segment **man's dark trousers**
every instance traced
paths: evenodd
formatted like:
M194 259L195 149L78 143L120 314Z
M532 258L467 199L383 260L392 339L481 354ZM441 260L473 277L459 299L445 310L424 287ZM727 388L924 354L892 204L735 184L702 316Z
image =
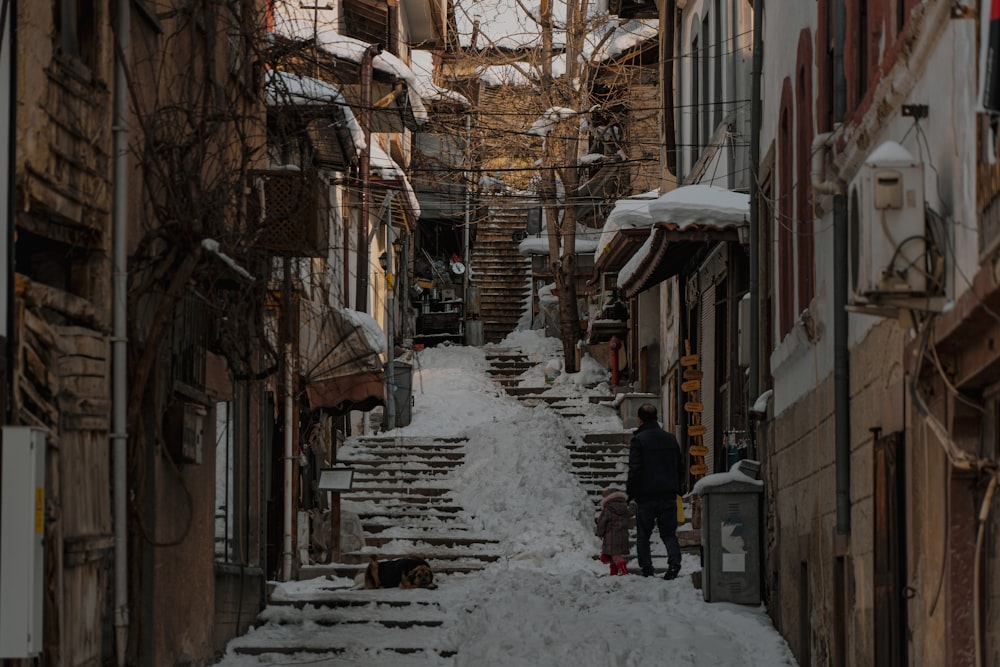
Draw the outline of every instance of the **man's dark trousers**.
M679 542L676 536L677 520L677 512L676 497L657 499L644 499L637 502L636 518L637 536L637 554L639 567L643 574L653 575L650 541L654 525L658 526L660 535L667 549L668 560L675 561L679 564L681 560L681 554Z

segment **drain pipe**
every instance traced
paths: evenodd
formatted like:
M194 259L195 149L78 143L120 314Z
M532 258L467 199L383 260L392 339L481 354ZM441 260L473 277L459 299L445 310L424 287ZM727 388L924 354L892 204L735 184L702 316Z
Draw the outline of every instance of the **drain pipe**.
M826 171L826 160L835 131L818 134L812 144L812 164L811 183L815 193L833 195L833 254L834 276L833 295L834 369L835 463L836 493L836 531L841 534L849 534L851 522L850 489L850 425L849 402L849 371L847 290L848 276L847 207L844 182L836 177L830 177Z
M760 390L760 270L760 213L758 203L759 192L760 136L762 110L763 22L764 0L758 0L753 7L753 67L752 71L750 161L751 177L749 198L750 204L749 257L750 329L749 397L751 407L756 400ZM758 461L756 431L751 429L751 457Z
M127 333L126 323L127 311L127 252L126 248L128 133L127 120L128 100L124 60L130 49L130 2L117 2L117 25L118 55L115 66L113 143L114 159L114 194L112 223L113 249L113 284L112 307L113 311L112 360L112 428L114 524L114 615L117 664L122 667L126 664L126 654L129 626L127 575L128 559L126 458L127 454L127 404L126 381Z
M14 366L12 336L15 308L15 208L16 179L15 175L17 119L17 29L14 2L4 0L0 14L0 62L4 61L1 53L6 49L9 55L8 72L0 72L0 78L7 74L7 124L3 137L8 142L4 154L0 161L3 181L0 185L4 209L0 214L4 219L6 227L2 232L3 254L2 260L3 274L0 278L1 292L6 298L6 305L0 316L4 321L0 334L3 338L2 358L0 362L4 365L4 371L9 372ZM10 401L4 401L3 415L6 423L12 423ZM10 390L5 388L4 395Z

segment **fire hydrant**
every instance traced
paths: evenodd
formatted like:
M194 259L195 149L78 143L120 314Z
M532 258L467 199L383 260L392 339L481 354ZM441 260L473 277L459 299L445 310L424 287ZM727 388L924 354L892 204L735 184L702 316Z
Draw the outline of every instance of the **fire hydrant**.
M612 336L609 342L609 347L611 354L611 386L613 387L618 386L619 380L619 361L618 352L622 346L622 341L616 336Z

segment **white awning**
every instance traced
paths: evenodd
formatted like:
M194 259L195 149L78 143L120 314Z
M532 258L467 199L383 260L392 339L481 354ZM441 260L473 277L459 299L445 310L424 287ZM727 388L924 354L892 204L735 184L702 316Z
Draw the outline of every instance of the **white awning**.
M692 185L681 187L665 194L649 204L650 215L654 222L651 233L642 246L622 268L618 274L618 285L627 296L633 296L682 271L686 262L694 255L700 245L712 245L723 242L748 243L749 195L707 185Z

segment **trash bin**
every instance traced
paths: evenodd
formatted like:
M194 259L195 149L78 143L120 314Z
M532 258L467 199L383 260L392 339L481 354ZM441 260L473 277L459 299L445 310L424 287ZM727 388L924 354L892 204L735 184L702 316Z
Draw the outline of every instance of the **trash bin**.
M383 412L383 425L388 429L410 425L412 414L412 364L405 362L394 360L391 368L386 369L388 387L392 390L392 398L395 411L395 425L388 424L388 409Z
M708 475L697 482L694 489L702 498L702 589L705 602L724 601L745 604L757 604L761 603L762 551L763 545L761 537L761 499L764 484L759 478L759 462L741 459L726 473Z

